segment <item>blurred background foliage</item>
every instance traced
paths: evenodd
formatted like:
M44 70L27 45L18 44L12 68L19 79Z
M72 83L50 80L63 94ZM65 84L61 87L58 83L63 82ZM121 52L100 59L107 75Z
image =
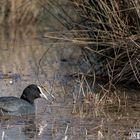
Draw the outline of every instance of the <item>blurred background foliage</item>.
M66 0L68 1L62 0L35 0L37 1L29 0L0 0L0 23L1 27L5 27L6 36L9 36L6 30L13 30L14 27L17 33L17 28L23 27L22 31L19 34L22 32L30 35L31 27L35 27L37 35L40 34L42 38L52 40L52 43L56 42L71 42L75 44L80 47L85 57L85 62L91 66L86 73L80 73L88 78L93 79L92 81L95 81L95 79L102 80L106 81L109 85L120 83L125 83L126 85L130 85L130 83L140 84L140 48L140 0Z

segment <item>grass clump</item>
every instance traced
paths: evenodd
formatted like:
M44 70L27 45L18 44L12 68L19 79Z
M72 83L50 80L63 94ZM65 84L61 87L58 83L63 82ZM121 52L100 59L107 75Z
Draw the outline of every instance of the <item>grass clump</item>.
M115 91L117 86L120 85L126 86L126 87L139 89L140 79L140 17L140 2L137 0L129 1L131 0L119 0L121 1L113 0L72 0L73 3L80 17L80 21L73 24L75 25L76 33L74 37L73 42L78 44L80 46L85 58L85 62L87 62L90 66L87 72L83 73L77 73L78 77L84 77L86 81L85 87L83 107L81 107L81 112L89 114L89 112L94 112L95 116L98 116L100 112L104 113L105 109L109 110L113 108L116 112L120 112L125 109L126 105L122 102L125 98L123 98ZM95 95L94 90L96 90L96 84L100 90ZM83 81L80 82L83 83Z
M78 41L82 44L84 44L82 50L86 56L86 60L88 60L91 66L90 73L88 70L88 74L92 74L95 75L96 80L103 80L110 85L115 85L119 83L127 85L127 84L134 83L134 85L140 84L140 55L139 57L140 49L140 33L139 35L140 29L140 4L138 0L131 1L127 0L119 0L121 1L113 0L94 0L96 1L90 0L72 0L78 10L79 14L81 17L81 22L76 26L79 30L78 34L76 37L77 43Z

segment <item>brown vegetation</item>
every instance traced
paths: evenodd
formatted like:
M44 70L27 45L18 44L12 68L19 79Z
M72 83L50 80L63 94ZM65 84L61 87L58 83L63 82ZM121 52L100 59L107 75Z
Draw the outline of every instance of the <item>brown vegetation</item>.
M106 81L108 81L109 85L120 83L135 83L140 84L140 54L139 56L140 50L140 4L138 0L131 1L125 0L119 0L121 1L113 0L108 1L104 0L95 1L89 0L72 0L78 10L81 17L81 22L77 25L79 30L76 40L80 42L81 44L85 44L83 50L87 57L91 65L91 68L89 74L94 74L96 78L101 77L98 79L102 80L105 78ZM94 62L92 59L93 56Z

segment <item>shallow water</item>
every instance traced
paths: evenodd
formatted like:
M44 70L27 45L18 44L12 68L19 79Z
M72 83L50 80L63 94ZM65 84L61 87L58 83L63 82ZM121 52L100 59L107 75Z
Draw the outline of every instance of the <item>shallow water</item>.
M132 132L139 134L140 130L140 95L138 91L124 89L120 89L120 98L125 98L127 102L121 102L122 106L120 110L118 104L115 106L111 106L106 110L98 114L91 113L90 115L85 114L81 114L79 110L82 108L82 100L79 96L79 88L77 83L72 79L70 75L78 71L79 69L78 63L81 58L81 54L80 50L71 44L60 45L60 44L54 46L50 48L50 45L42 41L33 40L20 41L12 42L10 41L6 43L2 42L3 44L0 51L0 86L1 84L0 96L8 96L10 95L19 97L21 95L22 91L28 84L33 83L41 84L44 88L44 91L48 96L51 99L50 95L48 95L47 91L51 93L55 96L55 100L53 103L47 102L41 98L36 101L36 116L20 117L7 118L1 117L0 128L0 139L5 140L16 140L14 139L23 140L69 140L119 140L132 138ZM73 94L77 95L77 100L76 104L73 103Z

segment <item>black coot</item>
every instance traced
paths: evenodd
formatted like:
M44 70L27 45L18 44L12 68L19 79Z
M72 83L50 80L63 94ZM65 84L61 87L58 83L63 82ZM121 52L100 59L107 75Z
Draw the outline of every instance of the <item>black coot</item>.
M42 91L41 87L40 87L36 85L32 84L28 86L24 89L24 90L20 98L14 97L13 96L7 97L0 97L0 115L11 115L18 116L31 114L35 114L35 109L34 100L38 98L43 98L48 99L47 97Z

